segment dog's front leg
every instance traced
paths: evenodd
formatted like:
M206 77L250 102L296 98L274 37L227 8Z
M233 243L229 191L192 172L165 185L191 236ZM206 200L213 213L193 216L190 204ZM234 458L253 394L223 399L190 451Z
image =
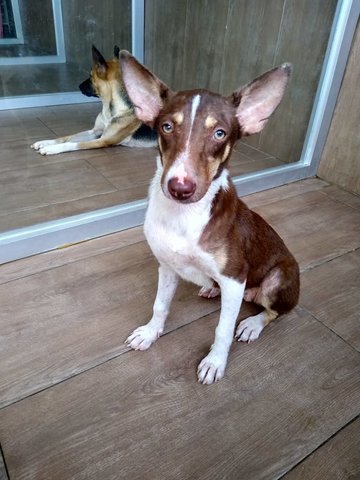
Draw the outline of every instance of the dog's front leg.
M153 315L150 321L145 325L139 327L133 331L131 335L127 338L126 343L132 348L136 350L146 350L156 341L163 331L166 319L168 315L171 302L175 293L178 282L178 276L174 271L164 264L160 264L159 269L158 289L153 309Z
M96 129L91 130L83 131L72 135L61 137L55 139L38 141L31 145L31 149L32 148L36 150L43 155L47 155L66 152L69 151L65 145L69 142L77 142L92 141L102 136L102 130Z
M211 384L219 380L223 377L225 370L230 347L233 340L236 321L238 316L242 301L245 287L245 282L242 283L234 279L226 278L219 282L221 289L221 310L219 322L216 329L214 342L209 353L200 363L198 367L198 380L204 384Z

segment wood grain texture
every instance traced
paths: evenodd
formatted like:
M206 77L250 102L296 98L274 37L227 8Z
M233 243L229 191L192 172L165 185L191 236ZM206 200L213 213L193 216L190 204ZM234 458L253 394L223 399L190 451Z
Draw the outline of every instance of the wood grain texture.
M326 328L298 309L291 314L271 324L258 341L250 345L233 344L225 379L210 387L198 384L195 375L196 366L212 341L217 314L211 315L166 335L148 352L130 352L70 380L1 410L0 415L0 434L10 476L19 480L77 479L170 479L261 479L278 478L358 414L360 406L358 395L360 373L357 353Z
M205 88L216 91L220 91L220 84L221 78L225 36L228 25L228 1L220 0L197 0L196 2L192 1L187 1L187 10L184 45L184 61L182 75L181 89Z
M320 191L310 191L301 195L294 196L268 204L263 204L253 209L259 213L274 227L294 254L300 264L301 271L303 271L352 251L360 246L360 212L339 202L332 199L324 194Z
M327 479L336 480L343 480L356 479L360 478L360 438L359 434L360 428L360 421L358 418L332 438L323 446L312 454L297 466L293 470L283 477L284 480L306 480L304 479L319 480Z
M357 197L316 178L248 196L245 200L264 216L282 233L302 265L302 294L299 307L266 328L258 341L249 345L233 343L225 379L209 388L196 382L196 366L211 344L218 317L219 300L207 300L197 297L197 287L183 283L177 293L165 335L147 352L129 352L121 342L133 328L149 318L156 288L157 266L139 228L6 265L0 268L0 402L0 439L10 478L18 480L89 480L130 478L136 480L180 479L221 480L290 478L348 478L358 473L358 446L351 422L360 412L359 386L358 320L355 315L360 303L357 291L359 271L359 244L359 206ZM239 318L249 315L251 311L246 303ZM247 161L245 155L239 151L238 162ZM5 471L0 461L0 476Z
M52 268L0 286L0 329L2 337L0 356L0 405L8 404L125 352L128 348L123 343L134 328L145 323L150 319L157 286L157 264L145 241L119 249L76 261L63 266ZM198 288L191 284L181 284L172 305L171 313L166 332L219 309L219 299L205 300L197 296ZM245 308L244 315L250 311Z
M75 2L62 2L62 8L64 27L64 35L66 39L66 54L67 62L75 66L78 70L84 74L88 73L91 67L91 45L94 43L106 58L111 58L113 54L113 49L115 44L124 49L131 50L131 4L130 0L104 0L101 2L94 0L78 0Z
M229 0L228 20L223 52L223 59L220 92L228 95L260 74L273 67L274 54L281 22L284 0L275 0L271 2L265 2L261 0L254 0L250 2L243 0ZM226 2L223 2L225 8Z
M230 173L234 178L241 175L247 174L251 172L256 172L258 171L276 167L283 165L283 162L280 161L273 157L268 157L262 160L258 160L242 162L236 163L238 164L231 163L229 169Z
M28 65L4 66L0 67L1 78L0 89L0 96L13 96L52 93L65 92L74 92L78 90L79 83L85 79L85 75L88 75L88 71L83 71L79 72L76 66L65 63L61 64L38 64Z
M154 175L156 170L156 159L158 152L158 148L137 148L113 147L106 149L106 158L96 157L89 159L89 163L114 186L119 190L126 189L130 189L134 186L138 186L142 185L146 187L144 190L146 192L144 196L147 196L147 191L150 181Z
M333 199L345 204L353 208L360 210L360 196L352 194L340 188L335 185L330 185L322 191Z
M341 89L325 146L321 159L318 173L320 177L337 184L355 193L360 194L360 137L357 133L360 122L360 104L358 95L353 95L357 90L360 83L360 28L358 24Z
M25 258L20 261L10 262L1 266L0 271L0 284L7 283L14 280L25 277L74 262L78 260L101 254L106 252L144 241L143 227L141 226L113 234L74 244L63 248L43 253L43 254Z
M94 195L104 194L113 192L117 189L84 160L75 160L71 162L65 162L65 166L62 162L51 163L23 170L14 170L3 172L0 179L1 202L0 205L0 216L14 212L78 199L90 197Z
M155 170L156 149L139 148L135 149L118 146L109 148L70 152L61 155L45 156L40 155L29 147L35 140L53 138L57 136L91 128L100 109L100 104L71 105L12 111L6 116L0 115L0 136L3 141L0 153L0 232L48 221L146 198L149 184Z
M285 96L279 108L266 129L261 133L259 147L263 150L285 162L297 162L300 157L317 87L336 6L336 0L323 1L317 0L310 2L299 2L295 0L287 0L284 5L284 12L277 47L274 53L274 66L288 61L293 64L293 74Z
M169 2L150 0L146 2L145 28L146 65L174 89L201 88L205 87L229 94L265 71L283 62L291 62L294 66L294 73L284 101L264 132L260 135L244 140L283 162L293 162L299 160L309 120L336 6L336 0L325 2L318 0L305 3L294 0L277 0L270 2L237 0L215 1L199 0L195 2L180 0Z
M62 218L113 206L141 199L147 196L148 187L144 185L137 186L135 185L130 188L124 189L110 193L103 193L83 198L79 198L74 200L66 200L53 204L14 212L0 216L0 231L5 231L32 225L39 223Z
M317 318L360 352L360 325L359 320L360 298L360 248L357 251L347 254L321 265L317 268L304 272L301 279L302 283L300 304L313 314Z
M166 0L149 0L145 2L145 65L147 66L173 90L182 89L185 34L187 0L177 0L170 2Z
M324 190L328 187L327 183L317 178L310 178L304 180L259 192L241 197L250 208L254 208L266 204L273 203L313 191Z

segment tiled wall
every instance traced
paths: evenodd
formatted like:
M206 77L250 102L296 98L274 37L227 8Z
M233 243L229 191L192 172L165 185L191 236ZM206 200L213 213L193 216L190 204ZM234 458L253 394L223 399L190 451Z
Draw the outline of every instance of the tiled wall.
M293 78L283 103L265 131L249 140L256 147L286 162L297 161L300 156L326 48L337 0L171 0L147 0L145 20L145 61L150 68L174 89L195 88L205 87L227 94L256 76L278 64L287 61L294 65Z
M91 45L94 43L107 59L112 57L114 44L117 44L120 48L131 49L131 0L63 0L62 5L66 54L67 62L75 66L80 70L89 71L91 64Z
M358 24L344 78L325 147L323 152L319 169L318 175L328 181L333 182L354 193L360 194L360 137L359 133L360 119L360 102L359 98L360 74L360 28Z

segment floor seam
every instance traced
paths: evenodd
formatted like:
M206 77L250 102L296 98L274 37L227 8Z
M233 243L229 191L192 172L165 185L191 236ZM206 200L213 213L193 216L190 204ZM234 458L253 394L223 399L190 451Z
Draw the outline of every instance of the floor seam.
M314 269L327 264L346 255L353 253L360 249L360 245L345 252L339 254L333 257L327 259L321 262L308 266L303 269L300 269L300 274L303 274Z
M318 318L317 318L315 314L310 311L310 310L303 306L299 303L298 306L324 327L334 334L343 342L353 350L357 353L360 353L357 349L357 348L352 345L345 339L339 334L334 330L323 322Z
M0 457L2 458L4 467L5 469L5 473L7 476L7 478L3 480L10 480L10 478L9 471L7 466L5 456L2 447L1 442L0 445Z
M359 208L349 204L342 200L332 196L325 191L323 191L326 189L321 190L321 193L328 197L330 199L340 204L350 208L355 211L358 212L359 212L360 209ZM341 188L334 184L330 185L331 186L335 186L339 188L340 190L356 197L358 197L358 195L354 193L350 192L349 192L346 190L341 189Z
M3 282L0 282L0 288L4 285L20 280L31 277L38 274L53 270L73 264L77 262L92 258L118 250L142 243L147 242L143 238L142 240L138 240L126 245L121 246L111 249L89 255L64 263L51 267L47 267L43 269ZM66 249L76 245L81 245L90 241L106 237L106 236L113 235L117 233L121 233L121 231L98 237L94 239L86 240L74 243L68 247L54 249L47 252L43 252L23 259L15 260L7 263L13 263L19 261L36 257L36 256L50 254L56 251L66 250ZM132 228L138 228L137 226Z
M120 357L120 356L135 352L132 348L128 347L127 349L110 357L103 360L95 365L90 366L80 371L57 382L40 389L29 394L10 403L0 406L0 411L4 409L8 408L25 400L36 395L48 390L54 388L63 383L79 376L105 364ZM180 325L169 331L162 334L160 338L173 333L187 326L192 324L197 321L205 318L219 311L220 307L219 308L202 316L195 319L183 325Z
M343 430L349 426L354 422L360 417L360 414L358 414L350 420L330 436L299 461L283 474L279 477L277 477L277 480L280 480L286 477L286 475L292 471L297 467L303 463L313 454L319 450L324 446L332 439L337 435Z

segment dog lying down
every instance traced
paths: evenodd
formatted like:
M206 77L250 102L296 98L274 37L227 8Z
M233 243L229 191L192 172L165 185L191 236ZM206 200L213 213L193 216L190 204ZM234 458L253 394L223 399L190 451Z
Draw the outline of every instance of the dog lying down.
M221 311L211 350L198 366L198 380L205 384L212 384L223 377L239 311L243 299L260 305L263 309L260 314L241 320L234 335L239 341L248 342L256 340L265 326L280 315L289 311L297 304L299 295L299 269L296 261L279 236L265 220L246 206L238 197L227 168L233 145L243 135L254 134L262 130L282 99L291 70L290 64L284 64L264 74L227 97L203 90L173 92L126 51L119 53L124 83L139 120L156 129L160 153L157 163L157 170L151 185L144 229L147 240L159 263L158 288L151 320L133 331L127 339L127 344L135 350L146 350L161 335L179 279L190 281L200 286L199 295L208 299L221 294Z
M156 145L156 134L152 129L138 120L134 113L133 105L130 101L123 84L119 62L119 48L114 46L114 58L107 62L96 47L92 45L92 66L90 77L79 85L81 92L87 96L99 97L102 102L102 110L97 117L93 129L67 136L49 140L36 141L31 147L43 155L49 155L78 150L99 148L120 145L135 147L151 147Z

